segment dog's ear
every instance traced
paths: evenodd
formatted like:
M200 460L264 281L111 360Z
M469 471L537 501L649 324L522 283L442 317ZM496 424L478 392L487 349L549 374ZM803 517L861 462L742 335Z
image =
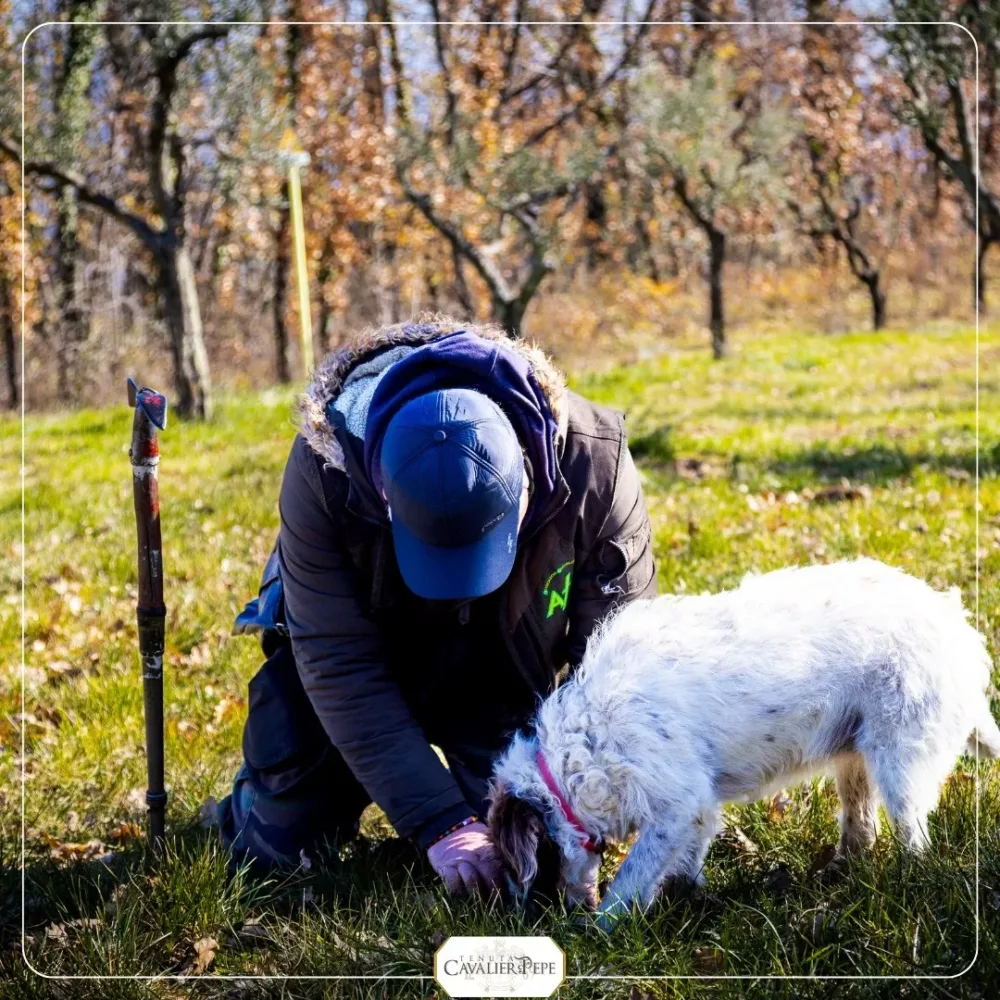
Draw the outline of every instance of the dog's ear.
M540 843L545 831L542 816L532 804L516 795L509 783L501 779L494 779L491 784L489 798L490 803L487 820L492 840L521 891L525 892L529 890L538 873L538 852Z

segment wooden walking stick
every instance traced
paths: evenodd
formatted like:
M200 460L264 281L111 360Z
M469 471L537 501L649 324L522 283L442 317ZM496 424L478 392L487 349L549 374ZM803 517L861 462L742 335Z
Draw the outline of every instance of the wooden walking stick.
M138 591L137 614L139 644L142 667L148 784L146 799L149 816L149 842L156 849L164 843L166 792L164 785L163 658L166 610L163 601L163 572L158 487L159 449L157 431L165 428L167 401L164 395L146 387L139 388L133 379L128 378L128 404L135 409L130 450L138 544Z

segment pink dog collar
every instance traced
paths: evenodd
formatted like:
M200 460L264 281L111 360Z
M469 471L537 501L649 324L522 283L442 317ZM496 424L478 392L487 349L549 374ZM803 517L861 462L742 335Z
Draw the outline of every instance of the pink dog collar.
M592 836L576 816L569 803L558 788L541 750L536 754L536 762L541 776L547 787L556 798L567 821L578 831L586 837L582 845L586 850L592 853L600 853L603 848L603 838Z

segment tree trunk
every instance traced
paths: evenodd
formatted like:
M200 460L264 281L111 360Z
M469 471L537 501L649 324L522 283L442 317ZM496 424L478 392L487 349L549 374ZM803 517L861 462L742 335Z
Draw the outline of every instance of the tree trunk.
M886 323L887 297L885 292L880 286L880 274L876 272L864 279L871 299L873 330L877 331L883 329Z
M14 298L6 281L0 278L0 334L2 338L5 361L5 371L7 386L7 404L10 409L16 409L19 403L14 312Z
M523 319L531 300L537 292L542 282L550 270L537 248L533 254L530 272L516 295L510 298L505 297L498 289L493 291L493 317L504 329L510 339L519 341L523 334Z
M334 276L334 269L332 263L332 249L329 237L323 245L317 277L317 281L319 297L318 327L320 350L323 355L332 349L333 313L327 297L327 286Z
M977 270L974 281L975 300L981 315L985 315L987 310L986 295L985 257L992 241L980 235L977 262Z
M173 362L176 399L173 406L179 416L205 419L211 416L212 406L210 373L203 335L201 316L193 266L187 249L183 246L166 246L158 256L158 283L170 339Z
M100 29L94 23L103 19L104 3L87 0L72 0L67 9L69 25L57 93L54 138L57 160L64 164L73 164L78 156L78 147L86 131L89 103L87 95L90 84L92 63L100 40ZM59 194L56 224L56 301L58 305L57 327L58 331L57 367L59 384L71 392L78 390L83 382L79 356L81 347L88 333L85 315L77 296L76 270L79 253L77 192L67 184Z
M606 261L608 255L604 240L608 217L607 204L603 180L586 183L584 191L585 216L584 238L588 269L592 270Z
M452 261L455 279L454 284L454 292L465 314L465 318L474 319L476 315L475 305L468 287L465 276L462 258L458 251L452 246Z
M522 336L522 323L527 304L519 297L507 301L494 296L493 303L493 318L504 330L509 338L513 340L519 340Z
M362 35L363 56L362 61L362 88L365 95L366 110L371 121L382 123L384 119L382 67L382 56L378 23L379 15L375 9L377 5L370 2Z
M287 320L291 290L289 278L292 247L291 224L291 207L289 186L287 176L283 183L275 252L275 282L272 302L273 307L276 377L280 383L288 383L291 379L288 355L289 338ZM289 118L295 122L299 83L297 62L301 46L300 27L293 23L288 25L285 54L285 84ZM291 21L301 20L299 6L294 0L288 4L287 12Z
M276 238L274 293L272 298L273 312L273 329L275 349L276 379L281 383L289 383L291 378L288 356L288 346L289 340L287 323L290 263L289 254L291 241L290 234L289 192L287 181L283 184L282 193L283 201Z
M725 257L725 234L717 230L709 232L710 249L709 272L710 296L710 324L713 358L717 360L725 356L726 350L723 292L723 284L722 280Z
M321 290L319 307L318 324L319 334L321 349L324 353L330 351L334 346L332 342L333 336L333 313Z
M652 238L645 220L637 213L633 225L635 237L629 244L628 261L630 270L634 273L638 273L644 262L646 274L656 283L661 282L661 275L656 256Z
M87 334L83 313L76 295L76 265L79 248L77 233L77 207L75 190L68 186L62 190L59 200L58 217L56 276L58 288L56 297L59 309L58 325L59 333L57 363L59 384L71 391L78 389L81 383L79 361L80 350Z

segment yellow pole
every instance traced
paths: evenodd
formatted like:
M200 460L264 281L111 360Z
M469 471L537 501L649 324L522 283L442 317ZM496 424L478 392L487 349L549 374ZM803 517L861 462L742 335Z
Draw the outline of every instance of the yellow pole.
M310 378L313 362L313 353L310 303L301 189L298 164L293 159L289 167L289 196L292 221L300 323L300 343L304 378Z

